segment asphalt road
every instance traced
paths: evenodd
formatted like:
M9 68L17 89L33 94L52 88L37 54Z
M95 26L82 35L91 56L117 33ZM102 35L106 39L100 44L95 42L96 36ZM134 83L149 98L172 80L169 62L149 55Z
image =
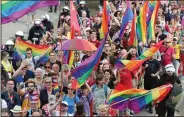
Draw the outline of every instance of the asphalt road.
M24 32L25 33L25 37L27 37L28 31L28 26L26 24L27 19L27 15L23 16L25 17L20 18L17 22L13 23L13 22L6 24L2 25L2 44L5 44L6 41L10 39L13 39L15 35L16 32L20 30ZM46 7L44 8L38 9L36 12L35 19L40 18L42 15L46 13L49 14L51 21L53 21L55 27L56 25L58 20L59 12L59 11L56 13L51 13L47 12L49 11L48 7ZM146 110L144 110L138 114L136 115L139 116L156 116L155 111L153 114L149 114ZM184 110L183 112L184 106L184 101L183 99L182 103L178 109L181 112L177 113L175 114L177 115L184 116ZM31 16L28 18L30 19L30 23L29 28L32 26L31 21ZM97 5L95 7L93 11L92 9L93 14L95 13L94 10L97 9L98 6ZM92 2L91 1L92 5L95 5L95 4L96 3ZM184 86L184 77L182 81L183 83Z

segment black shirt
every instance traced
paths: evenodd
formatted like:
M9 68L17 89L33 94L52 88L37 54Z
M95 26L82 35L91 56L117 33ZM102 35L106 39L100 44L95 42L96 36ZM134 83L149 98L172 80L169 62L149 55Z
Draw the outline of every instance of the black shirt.
M62 65L60 61L56 60L57 61L53 63L51 62L49 61L51 60L47 60L51 63L51 66L56 63L57 64L59 65L59 71L61 71L61 69Z
M145 70L145 75L150 74L148 75L155 74L157 71L158 73L159 67L160 69L160 64L158 60L154 59L155 60L149 60L143 63L143 65L144 67L147 63L148 65L148 66Z

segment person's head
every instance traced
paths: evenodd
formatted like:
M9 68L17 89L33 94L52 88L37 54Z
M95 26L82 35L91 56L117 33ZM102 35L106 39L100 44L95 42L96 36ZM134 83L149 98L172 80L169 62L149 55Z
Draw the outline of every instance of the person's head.
M174 64L169 64L165 66L165 70L167 75L170 77L175 73L175 69L173 65Z
M162 30L162 28L160 24L156 26L156 32L161 32Z
M7 90L9 91L13 91L15 84L14 80L12 79L8 79L6 85Z
M46 44L44 40L42 38L40 41L40 45L45 45Z
M82 17L85 18L87 14L86 15L86 11L82 11Z
M99 104L98 110L99 116L107 116L108 110L108 105L102 104L100 106Z
M48 75L50 77L53 79L58 79L59 77L59 73L55 72L49 72Z
M70 70L69 66L67 65L69 64L63 64L62 69L65 74L68 74Z
M2 59L2 60L6 61L9 60L9 53L5 51L3 51L1 55Z
M75 115L81 116L85 116L84 111L84 104L82 102L78 102L76 105L76 111Z
M97 38L97 33L96 29L91 29L90 33L90 37L94 42Z
M50 107L54 105L56 102L56 96L54 95L49 95L48 99L48 103Z
M9 117L9 114L8 109L4 108L2 108L1 111L1 116L4 117Z
M10 110L13 114L14 117L18 117L22 116L22 111L23 113L21 106L15 105L13 109Z
M29 104L30 104L30 108L33 110L39 109L37 108L38 100L31 100Z
M42 78L43 76L43 70L40 68L36 68L35 73L35 77L38 78Z
M64 6L63 8L63 12L69 12L69 10L68 6Z
M88 89L86 85L85 84L80 87L80 88L83 95L87 96L88 92Z
M173 43L175 46L178 42L178 39L179 38L175 37L173 39Z
M34 22L34 26L36 27L40 27L41 25L41 20L40 19L36 19Z
M116 44L115 43L111 43L111 51L114 52L116 51Z
M42 113L38 111L36 111L32 113L32 116L35 117L42 117Z
M104 65L103 63L102 70L103 71L110 69L110 65L108 63L105 63Z
M59 65L56 63L55 62L52 66L52 70L57 73L59 73L60 69L59 70Z
M54 51L50 51L49 56L50 61L55 61L56 60L56 56Z
M31 58L32 56L32 48L27 48L26 50L26 54L27 58Z
M137 50L135 46L132 46L131 48L132 50L130 54L133 56L136 56L137 54Z
M169 47L171 43L171 40L168 38L167 37L164 41L164 45L167 47Z
M80 1L79 5L81 6L79 7L84 7L86 3L84 2L86 1Z
M96 18L96 23L99 24L101 24L101 18L99 17Z
M96 84L99 85L103 85L104 83L103 75L102 74L98 74L96 78Z
M52 88L52 78L50 77L46 77L44 80L45 86L47 89L50 88Z
M71 82L70 85L69 83L67 87L68 91L68 94L74 94L75 89L73 88Z
M51 63L49 61L44 64L44 68L46 72L50 72L51 70Z
M26 81L27 89L27 90L29 93L33 93L34 89L35 89L36 85L34 81L35 80L29 79Z
M112 76L113 72L109 69L108 69L104 71L104 78L109 80Z
M156 42L155 40L151 40L149 44L149 46L150 48L155 46Z
M68 110L68 102L64 101L62 101L61 104L61 112L67 112Z

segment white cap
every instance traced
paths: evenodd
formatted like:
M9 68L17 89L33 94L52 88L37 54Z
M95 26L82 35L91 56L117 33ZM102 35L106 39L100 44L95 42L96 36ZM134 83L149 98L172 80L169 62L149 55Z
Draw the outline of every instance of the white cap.
M24 36L24 33L21 31L17 31L15 34L15 35L20 36Z
M50 18L48 14L44 14L43 16L42 14L42 19L45 19L50 20Z
M14 45L14 42L12 40L8 40L8 42L7 40L5 45Z
M64 6L63 9L69 10L69 7L68 6Z
M80 1L79 5L80 4L86 4L85 1Z
M36 19L34 22L35 25L40 25L41 24L41 20L40 19Z
M174 73L175 72L175 68L174 68L173 64L169 64L165 66L165 71L168 72L173 72Z
M68 106L68 103L66 101L62 101L61 104L64 104Z

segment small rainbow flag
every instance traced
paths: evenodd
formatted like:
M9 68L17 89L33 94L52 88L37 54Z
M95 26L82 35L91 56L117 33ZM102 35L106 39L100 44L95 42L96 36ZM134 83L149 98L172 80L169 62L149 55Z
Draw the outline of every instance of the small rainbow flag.
M83 62L76 68L72 71L72 76L74 76L76 80L74 80L73 84L77 85L76 86L75 88L79 88L80 86L84 84L84 83L87 79L89 75L90 75L93 70L95 66L98 62L100 58L103 51L104 45L106 41L107 37L107 35L106 33L106 37L102 40L100 45L96 52L91 56L88 58Z
M149 40L153 38L155 41L155 25L156 19L160 5L160 1L156 1L156 5L153 12L151 17L151 21L149 22L148 29L148 38Z
M44 7L54 5L58 5L59 3L59 1L57 0L52 1L48 0L43 0L45 1L39 0L29 0L31 1L25 0L18 1L16 0L3 0L1 3L1 11L2 9L1 13L2 19L1 17L2 24L5 24L15 20L22 17L26 14L34 11L42 7Z
M100 30L100 39L103 39L107 33L108 31L109 15L108 17L109 10L108 12L107 10L107 6L106 2L108 1L104 0L103 3L103 9L102 20L102 24Z
M137 33L138 35L137 36L139 40L143 42L143 44L146 44L146 40L147 42L146 37L147 39L146 32L147 28L146 21L148 9L148 1L145 1L143 6L140 11L140 13L137 19L137 27L136 25L137 29Z
M17 58L21 58L17 56L19 56L19 55L16 50L19 49L19 50L22 54L26 55L26 49L28 48L32 48L32 55L35 56L40 56L44 54L45 52L45 55L44 56L40 58L39 62L42 63L43 63L48 60L49 54L49 53L51 50L51 48L47 45L36 45L28 43L18 38L16 40L14 53L13 58L15 58L17 61Z
M162 101L168 94L173 86L171 84L167 84L153 89L152 90L136 89L130 89L122 91L114 89L110 96L108 100L108 105L109 103L111 107L115 109L121 110L125 110L127 107L131 110L132 110L136 113L140 112L145 106L152 102Z

